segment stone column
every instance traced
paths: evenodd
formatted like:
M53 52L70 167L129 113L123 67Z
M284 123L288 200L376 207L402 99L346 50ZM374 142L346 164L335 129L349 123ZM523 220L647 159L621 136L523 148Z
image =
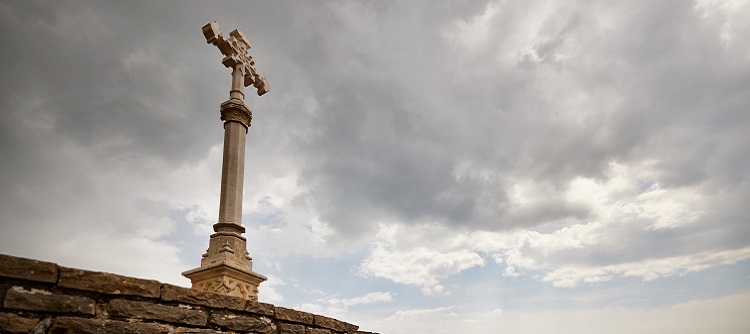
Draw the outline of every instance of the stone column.
M222 104L221 110L222 114L222 119L226 121L224 125L225 130L222 171L220 201L218 222L241 225L243 191L245 142L247 130L246 123L233 119L237 119L238 114L245 113L251 115L250 110L240 102L236 100L229 100ZM249 115L247 123L249 123Z
M210 291L257 301L258 286L268 278L252 270L252 259L247 252L246 239L241 235L246 229L241 225L244 171L244 159L246 134L253 114L242 101L237 99L231 99L221 104L221 119L225 121L224 126L225 130L219 214L218 222L212 226L215 232L210 237L208 250L202 257L200 267L182 273L191 280L193 290Z
M244 103L244 87L253 84L258 88L258 94L261 95L268 91L266 79L255 73L254 62L246 52L250 46L242 32L234 30L227 40L223 37L216 23L212 22L202 28L208 42L217 45L225 57L222 62L227 67L232 67L232 84L229 100L222 103L220 108L221 118L224 122L224 144L219 212L218 222L213 225L214 233L210 236L208 249L202 257L200 267L183 272L183 275L191 280L193 289L214 292L239 297L257 302L258 286L268 278L252 270L252 259L247 251L246 239L241 235L245 230L241 223L242 213L245 149L246 135L252 121L252 112Z

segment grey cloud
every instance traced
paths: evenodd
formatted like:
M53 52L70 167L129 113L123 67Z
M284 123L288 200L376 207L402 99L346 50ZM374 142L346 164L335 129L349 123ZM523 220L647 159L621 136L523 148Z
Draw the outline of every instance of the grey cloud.
M611 161L627 162L659 159L663 187L687 186L708 179L741 181L746 173L747 152L740 129L747 128L747 119L739 112L743 103L725 101L747 101L746 67L722 52L717 22L705 22L691 4L670 1L644 11L644 3L627 4L612 11L628 24L597 32L596 21L581 16L587 9L586 4L570 5L543 25L544 42L536 45L536 52L546 60L530 67L494 67L496 52L510 42L500 36L484 51L466 56L477 64L466 63L465 58L445 63L445 42L441 35L454 17L431 6L439 19L424 27L414 28L403 19L421 20L402 5L390 12L364 5L366 10L345 12L367 16L341 18L336 11L327 12L323 31L307 31L300 42L315 51L309 61L315 65L305 77L320 108L306 120L311 128L295 142L303 156L301 183L311 190L308 197L333 227L354 234L372 229L372 222L393 217L405 222L437 221L453 225L497 229L533 226L565 218L587 219L587 208L563 201L566 183L579 176L603 179ZM551 71L572 71L570 84L593 100L602 92L614 99L592 106L609 110L593 110L581 124L571 124L556 113L562 101L538 84ZM514 216L507 204L506 188L515 176L555 185L548 201L558 204L530 208L535 214ZM454 171L466 162L490 170L491 178L469 180L455 178ZM495 29L509 29L524 9L499 4L499 18L493 22ZM436 56L416 60L402 59L408 66L389 62L390 46L411 47L414 53ZM564 51L564 45L574 45L577 58L552 62L553 54ZM467 19L482 13L483 6L460 18ZM674 138L670 130L695 132ZM492 203L494 209L482 211L482 201ZM674 149L688 145L689 153ZM348 28L329 30L331 24ZM360 26L346 26L352 22L365 22Z
M703 20L690 2L640 2L597 6L584 2L562 5L540 25L539 32L518 32L519 25L538 7L517 3L499 3L485 47L467 51L445 36L461 20L470 23L487 8L487 3L352 3L348 2L282 3L172 3L68 2L62 3L16 2L0 6L2 58L0 146L4 155L19 157L2 163L2 184L10 190L60 179L56 174L83 189L93 180L75 177L75 164L53 168L55 150L71 146L103 163L124 163L141 168L175 168L205 158L208 148L222 141L216 108L225 97L230 72L219 64L220 54L201 38L199 26L216 18L226 32L238 26L249 35L259 71L270 79L272 94L247 99L256 114L248 137L251 166L270 154L299 168L299 185L308 190L296 203L309 203L336 231L360 237L376 229L376 222L394 220L410 224L436 221L457 228L494 230L536 227L570 218L585 222L590 216L589 208L563 199L567 183L580 176L604 180L609 163L659 160L660 184L666 187L705 186L707 196L722 192L727 204L742 199L750 163L748 138L749 64L726 51L721 41L721 22ZM518 179L549 185L548 199L525 209L513 207L508 196ZM742 221L747 212L738 204L715 216L717 221ZM621 19L604 30L589 10ZM32 130L17 121L32 117L47 128ZM581 107L564 105L577 93L588 103ZM585 115L577 122L569 121L566 111ZM528 45L513 44L525 33ZM512 50L513 61L498 61ZM33 131L48 131L49 140ZM654 236L652 244L670 236ZM527 55L533 50L542 62Z
M362 220L363 212L395 216L407 221L431 219L452 224L478 224L482 226L519 226L518 222L507 222L502 209L481 218L477 211L478 193L492 194L488 201L501 209L505 200L504 191L483 191L487 187L503 187L502 182L461 181L454 178L454 171L464 160L479 161L501 175L509 170L529 143L518 140L531 136L523 130L537 131L560 138L550 144L566 142L565 133L552 125L533 130L541 124L528 121L513 106L514 92L524 93L525 83L514 87L503 86L504 72L489 80L498 90L476 89L482 82L469 85L450 76L462 70L446 68L452 63L437 63L428 59L411 64L410 71L426 75L422 77L406 77L380 60L381 52L367 45L379 45L383 39L402 40L404 36L364 35L367 42L356 45L366 48L350 55L348 48L328 56L345 66L355 62L361 63L342 73L322 73L314 79L324 82L337 81L336 74L348 79L349 86L319 89L316 93L323 102L313 125L318 131L303 151L308 153L303 181L311 184L311 197L319 203L328 220L341 229L352 229L372 223ZM408 37L427 53L439 54L444 42L440 37L441 29L448 25L447 21L434 24L434 30L419 30ZM559 161L580 161L587 164L587 156L574 160L564 153L578 148L577 143L586 140L581 138L565 149L557 149L544 142L531 142L532 146L560 151ZM567 210L553 210L561 213L560 217L581 215ZM329 38L342 39L351 32L347 30ZM530 167L560 170L560 166L543 165ZM547 160L551 154L543 151L538 154ZM393 20L384 16L375 22ZM525 223L535 224L534 219L525 219ZM595 173L602 166L595 165Z

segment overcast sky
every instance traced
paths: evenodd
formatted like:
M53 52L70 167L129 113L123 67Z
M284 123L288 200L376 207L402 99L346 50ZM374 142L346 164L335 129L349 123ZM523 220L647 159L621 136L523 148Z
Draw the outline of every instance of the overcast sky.
M217 48L206 43L200 27L215 19L225 35L237 27L249 37L258 72L269 79L271 92L260 98L249 92L246 102L254 113L247 141L243 222L255 271L270 277L260 288L260 301L334 317L381 333L750 333L750 76L750 1L535 1L158 1L0 1L0 253L51 261L68 266L154 279L189 287L181 272L198 266L217 218L223 130L218 105L227 99L231 77Z

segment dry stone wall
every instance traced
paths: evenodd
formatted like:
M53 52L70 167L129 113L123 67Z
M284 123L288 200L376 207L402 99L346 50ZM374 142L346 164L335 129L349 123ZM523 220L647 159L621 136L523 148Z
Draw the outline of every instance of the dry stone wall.
M59 266L53 263L4 255L0 254L0 333L77 333L121 333L208 334L231 333L282 334L348 334L357 333L358 326L327 317L228 296L194 290L149 280Z

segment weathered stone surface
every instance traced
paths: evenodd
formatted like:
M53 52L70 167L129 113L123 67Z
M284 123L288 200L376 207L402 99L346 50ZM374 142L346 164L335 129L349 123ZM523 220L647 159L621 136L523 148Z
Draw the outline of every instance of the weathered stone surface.
M94 311L95 301L85 297L56 294L47 291L35 289L31 289L27 290L22 287L15 286L8 290L4 302L4 308L38 311L43 311L59 313L77 313L93 315Z
M128 322L115 320L78 318L68 317L57 317L53 322L49 332L51 334L90 334L127 333L150 334L166 334L171 333L172 327L167 325L152 323Z
M330 334L332 333L331 330L322 328L307 328L306 333L304 334Z
M4 272L0 273L0 333L138 333L217 334L241 333L246 334L340 334L348 333L375 334L368 332L356 332L357 326L326 317L267 304L164 284L156 281L128 277L112 274L60 267L55 264L0 255ZM12 276L4 273L17 271L14 267L22 266L47 268L41 271L34 269L34 273L40 272L43 278ZM60 273L56 276L57 288L48 282L50 273L56 270ZM72 317L80 313L80 318Z
M247 316L228 313L213 313L209 319L210 323L214 324L226 329L240 331L247 331L262 334L269 334L276 333L277 329L276 326L270 318L261 316L257 317Z
M176 328L173 333L174 334L224 334L225 332L208 329L187 328L179 327L181 328Z
M253 313L271 316L275 316L275 306L271 304L254 302L249 301L246 306L245 311Z
M173 322L201 326L205 326L208 318L207 314L202 311L197 310L193 310L145 302L133 301L118 299L110 302L106 310L112 316L118 316L132 318L159 320L167 322Z
M305 326L301 324L300 324L279 323L278 327L279 329L279 334L305 334Z
M236 310L244 310L246 307L246 300L238 297L228 296L209 292L205 292L166 284L163 284L161 288L161 299L167 301L175 301L193 304L208 306L216 308L224 308Z
M22 317L18 315L11 313L6 313L0 312L0 333L28 333L36 326L39 321L38 319L34 319Z
M57 282L58 274L58 268L56 264L52 263L17 257L0 254L0 276L42 282L53 283Z
M313 323L313 314L285 308L281 307L275 307L275 315L276 319L312 325Z
M220 260L182 273L192 281L192 289L214 293L238 297L252 301L257 302L258 288L259 284L266 280L266 277L252 271L250 266L241 266L237 263L229 260ZM222 232L217 232L211 236L209 244L209 256L203 259L211 258L210 254L222 246L217 246L217 237L221 238ZM247 249L243 246L236 249Z
M153 280L140 279L136 278L107 273L88 271L79 269L60 267L60 272L58 286L75 289L84 290L117 295L131 295L156 298L160 297L160 282Z
M336 331L348 333L352 333L356 332L359 327L358 326L341 321L323 316L318 315L314 315L314 319L315 325L326 328Z

